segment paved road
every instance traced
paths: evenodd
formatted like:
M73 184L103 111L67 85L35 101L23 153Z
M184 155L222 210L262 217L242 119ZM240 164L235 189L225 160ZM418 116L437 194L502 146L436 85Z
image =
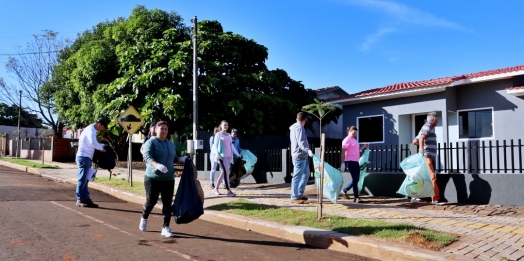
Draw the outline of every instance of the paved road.
M173 222L171 226L176 236L167 239L160 236L162 218L158 210L154 210L154 214L150 216L149 227L151 231L143 232L138 230L141 209L140 205L125 202L106 194L90 189L91 197L102 206L98 209L75 208L74 193L74 186L44 179L36 176L0 167L0 260L146 260L294 260L372 260L366 258L320 249L314 249L307 246L199 220L187 225L177 225Z

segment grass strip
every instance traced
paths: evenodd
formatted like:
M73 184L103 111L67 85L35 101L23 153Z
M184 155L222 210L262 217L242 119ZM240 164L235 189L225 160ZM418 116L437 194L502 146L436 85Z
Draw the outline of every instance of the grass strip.
M37 163L21 159L7 158L0 158L0 160L26 166L35 168L46 169L59 169L59 167L54 165L49 165Z
M418 246L427 249L438 250L458 240L456 236L452 234L423 228L403 223L395 223L378 220L373 220L353 218L348 218L339 216L327 215L322 219L318 221L316 212L303 210L298 210L282 207L258 204L243 199L239 199L234 201L209 207L209 209L222 211L226 212L280 223L286 225L303 226L339 232L354 235L371 237L388 241Z
M145 195L145 190L143 182L141 182L133 181L133 186L131 187L128 181L122 178L111 177L113 178L109 179L109 177L103 176L105 177L95 177L95 178L94 182L106 185L123 190L138 194Z

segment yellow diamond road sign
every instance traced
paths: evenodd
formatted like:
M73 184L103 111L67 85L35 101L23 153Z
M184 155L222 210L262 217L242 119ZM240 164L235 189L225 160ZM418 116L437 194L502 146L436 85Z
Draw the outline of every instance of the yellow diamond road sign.
M124 113L123 113L119 116L117 120L120 126L122 126L127 133L131 135L135 133L144 123L144 121L140 115L133 106L129 106Z

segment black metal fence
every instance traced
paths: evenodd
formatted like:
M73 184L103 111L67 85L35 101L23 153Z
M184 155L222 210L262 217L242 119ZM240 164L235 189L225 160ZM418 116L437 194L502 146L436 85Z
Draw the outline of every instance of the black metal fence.
M522 151L524 146L520 138L517 140L498 140L443 143L439 143L436 162L436 171L439 173L446 173L450 174L461 173L479 174L494 173L524 173L524 167L522 161ZM406 144L399 145L370 145L370 151L368 169L369 172L402 172L399 163L407 157L417 152L418 148L412 145ZM325 159L327 163L337 168L341 165L341 147L326 148Z
M282 172L282 149L271 149L269 150L251 151L257 158L257 162L255 166L257 170L260 170L274 172ZM209 158L209 154L201 152L197 152L196 156L197 160L196 166L198 171L202 171L211 169L211 162ZM208 167L204 168L206 164L204 160L207 156L207 166Z

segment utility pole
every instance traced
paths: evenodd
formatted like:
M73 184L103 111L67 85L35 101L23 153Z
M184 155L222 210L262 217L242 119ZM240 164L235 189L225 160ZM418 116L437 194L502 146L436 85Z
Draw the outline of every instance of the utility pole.
M192 36L193 44L193 139L195 143L198 138L198 64L197 60L198 56L198 52L197 31L197 16L194 16L194 18L190 20L193 24L193 38Z
M20 157L21 149L21 117L22 99L22 90L19 90L20 95L19 96L19 106L18 123L18 144L17 148L18 152L18 157Z

